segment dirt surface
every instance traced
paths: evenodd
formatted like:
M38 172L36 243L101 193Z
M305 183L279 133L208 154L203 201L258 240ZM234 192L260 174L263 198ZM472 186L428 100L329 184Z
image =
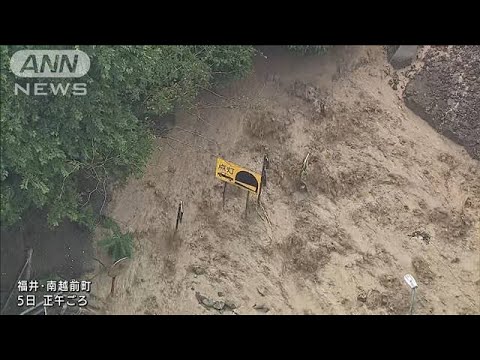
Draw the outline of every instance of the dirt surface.
M475 159L480 160L480 46L437 46L428 48L424 55L423 62L423 67L408 84L405 90L405 102L410 108L433 126L437 131L463 146Z
M111 314L407 314L409 309L410 291L402 277L410 272L419 284L415 312L419 314L479 314L480 242L480 164L466 154L461 147L438 133L404 105L402 95L407 77L392 70L382 47L338 47L324 57L297 57L275 48L265 49L263 57L257 57L254 72L250 77L225 89L203 95L194 110L176 114L176 125L166 137L156 139L156 149L142 178L129 180L125 187L116 190L107 212L135 237L135 254L126 270L116 278L116 296L109 296L111 280L106 273L98 270L93 286L98 312ZM261 206L257 207L254 197L250 196L249 213L245 216L245 190L227 186L225 210L221 208L223 184L213 176L217 155L260 173L264 153L269 157L268 183L262 194ZM173 237L177 206L182 199L185 211L179 232ZM302 163L307 153L311 154L307 171L300 183ZM108 263L108 257L98 247L96 257Z

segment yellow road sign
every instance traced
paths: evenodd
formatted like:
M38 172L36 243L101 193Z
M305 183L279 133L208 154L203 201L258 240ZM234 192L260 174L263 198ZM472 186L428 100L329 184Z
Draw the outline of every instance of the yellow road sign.
M261 175L252 171L246 169L238 165L232 163L220 158L217 158L216 166L216 170L215 174L217 178L228 183L233 184L257 194L260 189L261 179Z

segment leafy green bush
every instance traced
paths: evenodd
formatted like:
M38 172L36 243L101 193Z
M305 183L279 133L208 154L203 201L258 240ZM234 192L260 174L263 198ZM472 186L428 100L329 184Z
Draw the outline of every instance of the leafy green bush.
M111 231L111 235L101 240L99 243L100 246L104 247L112 258L114 262L122 258L126 257L131 258L133 251L133 237L131 233L122 233L117 223L112 219L107 217L104 222L104 226Z

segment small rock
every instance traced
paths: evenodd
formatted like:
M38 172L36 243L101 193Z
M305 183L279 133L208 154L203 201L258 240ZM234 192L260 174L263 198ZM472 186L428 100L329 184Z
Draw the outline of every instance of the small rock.
M427 232L423 231L415 231L411 234L407 236L409 236L413 238L415 238L426 243L428 245L431 239L431 237Z
M219 297L223 297L224 295L224 293L223 292L219 292L217 293Z
M367 298L367 294L364 292L360 292L362 293L358 294L357 299L358 300L362 302L366 302Z
M197 265L192 265L190 268L191 271L196 275L202 275L206 273L206 271L204 267Z
M237 307L234 302L230 300L226 300L225 302L225 306L230 309L232 309L232 310L237 308Z
M382 294L381 299L381 304L384 306L388 305L388 296L384 294Z
M453 263L459 263L460 261L461 260L457 257L456 257L450 261Z
M265 312L268 312L270 310L269 307L264 304L259 304L261 305L254 304L253 308L259 311L267 313Z
M267 291L265 287L261 286L259 287L257 287L257 291L261 296L265 296Z
M207 307L211 307L215 304L214 303L212 300L205 297L202 301L202 304L206 306Z
M198 302L203 305L207 306L210 300L204 296L202 295L197 291L195 294L195 296ZM214 305L213 304L213 302L212 302L210 306ZM204 302L205 300L207 303L206 305Z
M215 301L213 304L213 308L215 308L215 309L220 311L220 310L224 309L225 305L225 302L221 301Z

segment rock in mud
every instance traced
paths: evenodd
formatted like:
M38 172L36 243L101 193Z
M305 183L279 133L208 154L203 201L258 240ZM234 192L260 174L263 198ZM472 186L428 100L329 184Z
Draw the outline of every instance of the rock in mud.
M414 112L425 120L442 135L465 147L470 156L475 159L480 159L480 128L478 124L480 109L480 81L478 81L478 74L480 66L480 46L459 46L455 45L446 50L439 46L432 47L426 54L423 60L425 65L407 85L404 95L406 105ZM448 61L442 60L446 55Z
M254 304L253 308L258 311L260 311L266 313L270 310L270 308L264 304L259 304L261 305Z
M225 302L221 301L215 301L213 304L213 308L216 308L214 309L221 311L219 310L223 310L225 306Z
M232 301L230 300L226 300L225 303L225 307L229 309L233 310L237 308L236 304Z
M358 301L363 302L365 303L367 300L367 294L363 291L358 294L357 299Z
M196 275L202 275L206 273L206 271L205 267L198 265L191 265L189 270L192 272Z
M208 298L207 297L202 295L197 291L195 294L195 296L198 302L202 305L208 308L212 307L213 305L213 301Z
M393 90L397 90L398 89L399 79L397 72L392 75L392 79L390 79L388 83L392 88Z
M209 308L214 306L214 304L213 300L212 300L208 298L205 298L202 300L202 304Z
M261 296L265 296L267 293L267 289L265 287L261 286L260 286L258 288L257 286L257 291Z
M416 56L418 45L413 45L407 46L403 45L398 47L398 48L390 59L390 62L395 69L399 69L404 68L410 65Z
M423 231L414 231L413 233L408 236L414 238L415 238L426 243L428 245L430 241L431 237L427 232Z

